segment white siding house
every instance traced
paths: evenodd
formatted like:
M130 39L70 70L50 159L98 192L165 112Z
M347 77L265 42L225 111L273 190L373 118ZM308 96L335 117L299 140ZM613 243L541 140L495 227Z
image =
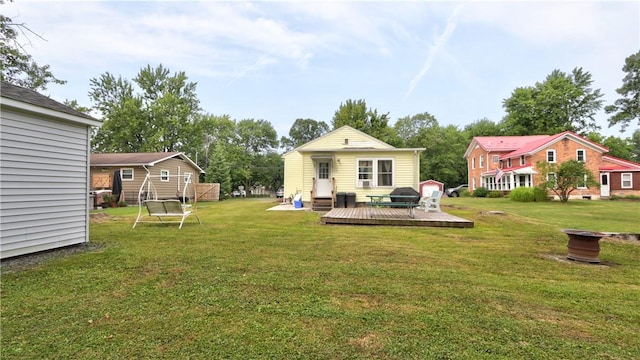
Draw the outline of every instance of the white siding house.
M100 121L28 89L2 82L0 90L0 259L89 242L89 179L90 135L92 126L100 126Z

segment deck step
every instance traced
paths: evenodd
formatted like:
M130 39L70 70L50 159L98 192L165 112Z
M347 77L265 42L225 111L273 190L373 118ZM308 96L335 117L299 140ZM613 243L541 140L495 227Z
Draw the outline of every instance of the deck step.
M333 202L332 198L328 197L329 198L314 198L312 202L312 209L315 211L329 211L334 208L333 207Z

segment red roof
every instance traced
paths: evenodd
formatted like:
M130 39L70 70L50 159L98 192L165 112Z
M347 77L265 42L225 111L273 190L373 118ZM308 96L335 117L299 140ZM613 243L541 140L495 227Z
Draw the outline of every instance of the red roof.
M599 168L600 171L640 171L640 164L636 163L609 155L603 155L602 159L603 161L612 163L614 164L602 164Z
M533 135L529 136L500 136L476 137L474 138L481 147L488 151L513 151L522 147L531 142L546 139L550 137L549 135Z

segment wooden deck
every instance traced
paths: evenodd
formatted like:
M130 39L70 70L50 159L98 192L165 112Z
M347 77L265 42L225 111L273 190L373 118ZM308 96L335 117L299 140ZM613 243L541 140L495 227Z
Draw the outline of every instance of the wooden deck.
M437 227L468 228L472 228L475 224L471 221L442 212L426 212L421 209L416 209L414 218L409 217L407 209L391 208L374 208L372 213L370 207L358 207L354 208L334 208L321 217L321 224L343 224L366 225L408 226Z

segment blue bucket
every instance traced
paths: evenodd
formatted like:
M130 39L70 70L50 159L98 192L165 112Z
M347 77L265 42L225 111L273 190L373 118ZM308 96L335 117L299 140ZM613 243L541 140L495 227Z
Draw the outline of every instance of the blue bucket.
M304 207L302 205L302 201L294 201L294 208L300 208Z

